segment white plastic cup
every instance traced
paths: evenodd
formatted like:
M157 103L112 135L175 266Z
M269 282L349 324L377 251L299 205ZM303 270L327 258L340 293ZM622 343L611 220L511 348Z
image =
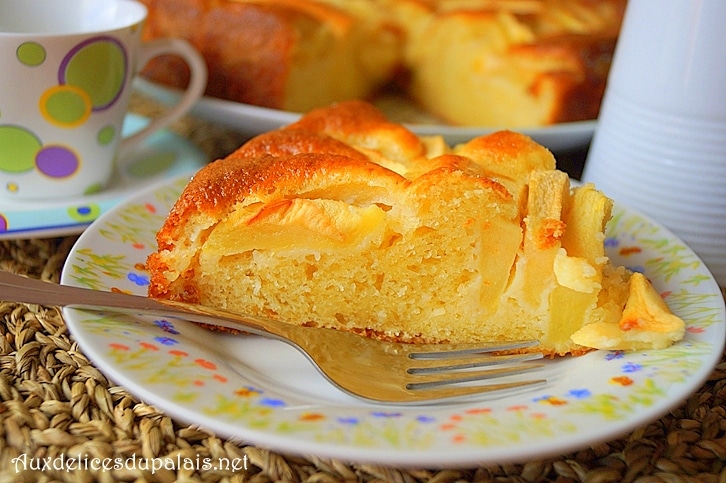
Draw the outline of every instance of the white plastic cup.
M593 183L607 195L626 206L642 212L670 229L696 252L713 274L719 285L726 286L726 0L631 0L628 4L614 56L597 127L581 180Z
M200 54L188 43L179 39L162 39L146 42L141 41L142 26L147 16L147 8L135 0L0 0L0 198L15 200L72 197L103 190L113 175L114 162L120 161L150 135L181 117L203 95L207 79L206 65ZM179 55L188 65L192 74L190 83L178 102L152 120L147 127L127 138L122 138L122 125L127 112L133 79L150 59L161 55Z

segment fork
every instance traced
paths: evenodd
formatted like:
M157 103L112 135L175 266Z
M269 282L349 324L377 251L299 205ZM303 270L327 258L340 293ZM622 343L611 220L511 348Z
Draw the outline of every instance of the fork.
M108 292L57 284L0 271L0 300L95 311L111 311L139 316L144 315L178 319L232 329L279 340L295 347L305 355L328 381L345 393L368 402L402 405L429 404L498 391L508 390L546 383L543 378L516 378L507 382L492 383L483 381L521 374L540 368L545 364L530 362L543 357L540 353L512 353L518 350L536 346L538 341L517 341L497 343L451 344L410 344L379 341L348 332L324 328L304 327L264 317L237 313L184 302L156 299L117 292Z

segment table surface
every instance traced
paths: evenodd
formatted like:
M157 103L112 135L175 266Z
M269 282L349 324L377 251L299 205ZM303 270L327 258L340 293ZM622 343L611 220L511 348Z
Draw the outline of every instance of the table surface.
M519 464L442 470L413 470L281 454L219 437L207 431L181 424L116 385L91 364L69 334L57 308L4 302L0 302L0 431L0 481L232 481L257 482L280 481L298 482L379 481L446 483L470 481L483 482L726 482L726 360L722 359L706 383L699 390L667 415L615 440L556 457ZM58 282L63 263L77 237L0 241L0 269ZM106 471L88 467L68 471L68 464L58 469L42 467L43 462L56 463L62 454L67 458L88 455L97 458L129 458L198 457L229 458L247 462L246 469L237 472L173 467L154 471L141 465ZM173 126L173 130L197 143L213 159L223 157L244 141L244 137L187 117ZM559 166L578 178L585 150L558 156ZM136 102L133 109L146 115L152 107Z

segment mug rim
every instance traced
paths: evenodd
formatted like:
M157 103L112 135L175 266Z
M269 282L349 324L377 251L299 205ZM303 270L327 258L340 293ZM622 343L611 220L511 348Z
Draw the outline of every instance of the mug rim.
M6 28L0 19L0 38L5 38L26 36L41 37L51 37L55 36L62 37L93 34L122 30L141 23L148 17L148 9L144 4L136 0L64 0L60 3L66 7L72 2L79 4L106 4L119 6L124 9L125 17L118 19L114 19L114 23L90 28L64 29L53 30L47 29L24 29L14 30ZM7 9L22 3L25 8L32 7L42 8L53 2L53 0L24 0L20 2L16 0L0 0L0 11L7 12Z

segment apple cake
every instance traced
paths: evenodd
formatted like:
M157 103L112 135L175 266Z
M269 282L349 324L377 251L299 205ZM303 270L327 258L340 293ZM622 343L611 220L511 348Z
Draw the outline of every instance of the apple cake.
M150 10L144 33L145 38L175 37L187 39L202 53L208 65L209 75L207 95L263 107L299 112L349 99L378 100L380 106L386 105L392 90L407 101L415 122L420 117L450 124L511 128L531 127L597 118L626 0L142 0ZM153 60L145 70L145 75L156 82L177 87L185 86L189 76L184 63L172 57Z
M684 336L684 322L673 314L644 275L613 265L604 250L604 228L611 215L612 202L590 184L572 187L567 174L556 169L554 155L525 135L503 130L451 148L439 137L418 137L364 101L348 101L312 111L293 124L255 137L227 157L207 165L194 176L173 207L157 236L158 250L149 256L150 297L181 300L279 319L291 323L350 331L376 338L406 342L463 342L538 339L541 351L548 355L581 354L593 348L629 349L666 347Z

